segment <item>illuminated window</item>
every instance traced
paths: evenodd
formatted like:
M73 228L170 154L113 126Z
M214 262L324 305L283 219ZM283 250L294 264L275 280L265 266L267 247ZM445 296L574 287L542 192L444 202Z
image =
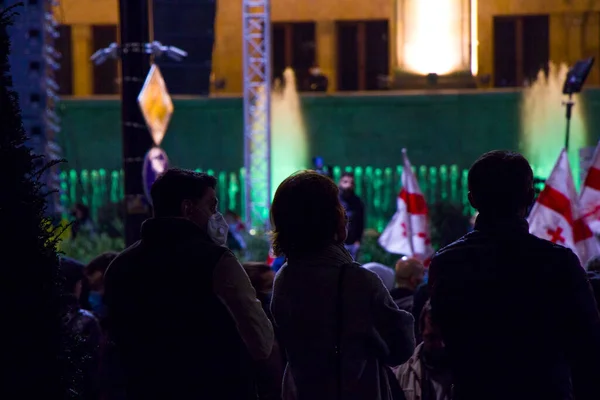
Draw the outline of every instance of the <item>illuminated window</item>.
M549 24L547 15L541 16L522 16L494 17L494 86L499 87L522 87L525 83L534 81L541 69L547 71L549 60Z
M431 73L442 75L460 71L475 69L471 64L471 42L473 38L471 32L471 24L477 20L472 18L472 10L473 6L471 0L398 0L397 6L399 27L397 41L397 64L401 70L418 75L427 75Z

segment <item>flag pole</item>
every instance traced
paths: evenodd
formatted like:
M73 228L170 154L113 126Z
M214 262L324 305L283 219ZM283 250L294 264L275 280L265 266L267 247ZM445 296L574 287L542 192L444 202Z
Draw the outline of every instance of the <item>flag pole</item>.
M565 144L565 148L568 152L569 145L570 135L570 126L572 114L572 110L575 103L574 102L572 98L572 93L569 93L569 97L567 101L563 103L566 107L566 123Z
M409 214L407 213L409 216L407 219L407 232L409 240L409 245L413 258L415 254L413 240L413 230L412 223L411 219ZM410 163L408 161L407 153L407 149L402 147L403 167L405 169L409 167L410 167ZM407 173L403 173L403 177L407 177ZM402 182L402 186L404 187L406 182L402 181Z

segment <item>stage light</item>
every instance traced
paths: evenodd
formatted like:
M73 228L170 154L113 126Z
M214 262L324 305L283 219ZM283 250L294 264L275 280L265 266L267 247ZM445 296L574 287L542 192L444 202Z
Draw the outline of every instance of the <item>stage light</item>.
M181 49L174 46L166 46L156 40L151 43L146 43L146 51L148 54L152 54L157 57L164 55L176 61L182 61L188 54L187 52Z
M118 58L120 49L118 43L111 43L107 48L99 49L91 56L90 60L96 65L103 64L106 60L110 59L114 59Z

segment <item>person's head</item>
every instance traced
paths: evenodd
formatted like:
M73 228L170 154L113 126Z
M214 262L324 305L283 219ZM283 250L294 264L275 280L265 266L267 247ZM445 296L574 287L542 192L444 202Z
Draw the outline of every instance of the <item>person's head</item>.
M425 269L423 263L414 258L403 257L397 261L395 268L396 283L399 288L406 288L414 291L423 282Z
M394 270L386 265L374 262L363 264L363 268L375 273L381 280L386 288L390 291L395 287L395 281Z
M346 237L346 216L345 211L339 200L339 191L337 185L329 178L314 171L302 171L294 174L284 180L279 186L275 194L270 211L270 218L273 231L273 251L276 256L286 255L292 257L308 252L318 251L334 243L343 243Z
M586 264L586 270L590 272L600 272L600 256L593 256Z
M84 289L84 282L85 278L84 271L84 265L78 261L67 257L61 257L59 261L60 274L61 274L63 280L65 292L76 297L78 299L80 298Z
M215 177L202 173L181 169L173 168L160 175L151 187L151 195L153 206L154 216L158 218L171 217L178 217L188 219L203 228L207 226L209 220L217 211L218 202L215 189L217 181Z
M355 181L354 174L350 172L345 172L341 175L339 183L339 188L343 196L344 195L348 195L354 193L355 187Z
M86 221L90 216L90 211L88 207L81 203L76 203L73 210L73 215L77 221Z
M508 151L492 151L482 155L470 168L468 176L469 200L472 206L484 215L509 216L519 216L524 217L535 196L533 181L533 172L529 163L523 156L517 153Z
M440 332L436 325L432 323L431 312L431 305L428 300L421 312L419 323L423 339L423 349L426 353L433 354L444 349L444 343Z
M265 294L271 292L272 290L274 278L274 272L268 264L259 262L245 262L243 266L250 279L252 285L257 292Z
M102 293L104 288L104 275L110 263L115 259L118 254L117 252L105 252L96 257L89 262L85 267L84 271L87 278L90 286L90 290Z

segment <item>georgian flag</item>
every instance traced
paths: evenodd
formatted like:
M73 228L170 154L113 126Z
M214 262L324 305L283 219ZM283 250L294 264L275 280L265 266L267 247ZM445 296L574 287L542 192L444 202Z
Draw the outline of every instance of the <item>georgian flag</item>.
M380 237L379 244L388 252L417 258L423 261L427 261L433 253L430 237L428 218L428 208L424 197L419 187L417 179L413 171L405 149L402 150L403 159L402 186L397 199L397 210Z
M580 209L583 217L589 225L592 231L596 234L600 234L600 142L596 148L592 162L588 170L581 192L579 202Z
M564 246L570 248L579 258L583 266L592 257L600 253L600 247L589 226L579 214L578 199L566 151L563 149L548 179L544 188L533 207L528 218L530 233L536 236Z

